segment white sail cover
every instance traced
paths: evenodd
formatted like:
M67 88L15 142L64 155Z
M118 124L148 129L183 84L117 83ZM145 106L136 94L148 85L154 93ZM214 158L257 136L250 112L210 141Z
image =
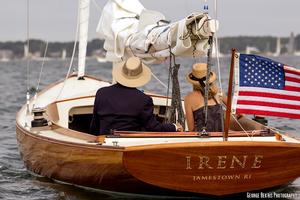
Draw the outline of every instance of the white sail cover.
M89 12L90 0L80 0L79 3L80 18L79 19L80 26L79 27L79 45L78 64L78 77L83 77L85 72L86 53L87 47L88 30L89 20Z
M210 19L207 14L193 14L179 21L172 23L165 22L165 18L161 13L145 9L141 3L137 0L109 0L104 7L97 29L100 38L105 40L104 47L107 52L106 59L113 62L117 62L134 55L143 59L144 62L151 63L162 61L170 55L170 49L173 54L177 56L196 56L206 53L208 48L208 36L217 29L217 25L216 21Z

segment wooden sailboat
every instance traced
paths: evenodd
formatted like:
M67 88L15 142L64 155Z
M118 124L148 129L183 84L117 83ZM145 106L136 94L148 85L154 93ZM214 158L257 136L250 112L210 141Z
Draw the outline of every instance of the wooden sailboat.
M38 94L37 99L32 99L17 112L16 125L17 140L21 155L27 169L37 174L66 183L110 191L143 194L171 194L175 195L179 192L189 192L198 194L225 195L268 188L288 183L300 176L300 141L287 135L280 133L251 120L244 116L238 119L239 124L233 121L228 128L228 139L224 142L223 133L209 133L206 137L194 132L159 133L143 132L115 132L114 135L96 136L87 134L90 120L92 113L95 94L98 88L110 85L109 83L83 74L84 70L80 69L77 76L69 76L66 80L58 82L46 88ZM149 94L153 99L155 106L154 112L161 119L165 119L168 114L168 109L170 102L167 97L153 94ZM32 110L33 105L40 105ZM245 130L241 130L240 123Z
M251 131L252 137L248 137L242 132L233 132L228 134L233 135L227 142L223 141L221 134L207 137L199 137L197 133L147 133L131 135L124 133L114 137L107 136L100 138L69 129L65 124L70 116L84 116L92 113L93 99L93 94L77 97L71 96L49 104L46 108L46 117L52 124L44 127L30 129L24 125L30 123L32 116L27 116L25 105L19 112L17 118L17 139L22 157L27 168L33 172L40 175L72 184L121 192L146 193L152 185L174 190L217 195L229 194L262 189L287 183L297 178L300 172L300 165L298 157L300 150L300 141L285 135L279 135L283 138L278 141L278 133L261 133L262 126L246 118L241 118L240 122L246 124ZM166 98L157 96L153 96L157 109L164 105ZM59 89L59 83L41 93L39 98L44 98L48 100L49 90ZM91 84L101 84L101 81L86 77L85 81ZM68 82L78 82L77 77L69 77Z
M201 137L196 133L147 133L131 135L127 133L100 138L70 129L65 125L70 117L91 115L94 96L90 94L78 97L70 93L70 96L50 104L46 108L46 117L52 124L44 127L30 129L26 124L30 124L33 116L27 116L25 105L19 112L17 118L17 139L22 157L27 168L33 172L40 175L72 184L120 192L143 193L150 191L151 185L174 190L217 195L230 194L261 189L276 186L290 182L297 178L300 173L300 165L298 157L300 150L300 142L293 138L273 132L267 133L262 133L262 125L243 117L239 121L247 126L253 136L248 137L241 131L229 133L229 141L224 142L221 134L213 134L208 137ZM167 99L159 96L153 96L156 108L161 109ZM48 100L49 91L59 89L59 83L41 93L39 98L44 98ZM102 82L85 76L85 81L91 84L101 84ZM78 82L77 77L69 77L68 82Z

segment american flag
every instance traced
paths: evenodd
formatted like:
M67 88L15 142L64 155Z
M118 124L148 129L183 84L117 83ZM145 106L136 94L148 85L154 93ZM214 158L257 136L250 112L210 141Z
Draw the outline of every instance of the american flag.
M296 118L300 118L300 70L288 66L270 59L255 55L241 54L236 54L235 71L235 83L232 109L233 113L239 113L281 117Z

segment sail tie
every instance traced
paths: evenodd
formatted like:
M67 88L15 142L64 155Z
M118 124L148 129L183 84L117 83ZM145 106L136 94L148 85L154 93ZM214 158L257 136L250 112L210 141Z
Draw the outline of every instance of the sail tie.
M169 74L168 89L169 87L170 78L172 81L172 93L171 108L169 117L168 121L174 123L179 122L183 127L184 130L185 128L185 118L182 105L180 90L180 87L178 77L178 73L180 66L180 64L177 64L175 59L175 55L170 51L170 61ZM173 66L172 63L172 57L173 59ZM167 97L167 101L168 103L168 99ZM177 115L177 120L176 118Z

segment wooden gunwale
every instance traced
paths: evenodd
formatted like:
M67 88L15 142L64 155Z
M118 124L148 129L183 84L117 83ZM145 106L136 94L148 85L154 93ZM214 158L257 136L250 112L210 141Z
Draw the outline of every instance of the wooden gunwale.
M78 147L91 148L101 149L104 150L109 149L109 150L113 149L117 151L121 151L122 147L117 147L88 144L78 143L63 141L48 137L46 137L37 133L34 133L26 129L20 124L18 120L20 116L22 111L25 109L26 105L23 105L21 109L19 111L16 116L16 129L23 132L25 134L30 137L44 141L46 141L63 145L74 146ZM85 133L79 132L69 129L67 129L61 126L56 123L50 118L49 120L51 121L52 125L50 126L52 131L54 131L57 133L68 136L89 141L96 141L97 136L90 135ZM48 105L47 108L49 107ZM18 135L18 130L17 133Z
M71 101L76 100L88 98L93 98L96 96L94 95L91 95L87 96L83 96L79 97L71 98L60 100L58 100L52 103L52 104L55 103L59 103ZM170 99L172 98L160 95L148 94L152 97L154 97L166 99ZM146 93L147 95L147 92Z
M196 132L146 132L140 133L142 132L136 132L116 131L113 137L117 137L116 136L124 138L126 137L129 138L134 137L132 138L147 137L177 137L181 138L186 137L196 137L203 138L218 137L222 137L223 133L221 132L210 132L207 134L209 135L204 137L198 134L200 133ZM270 136L274 136L275 135L271 133L267 134L269 133L264 134L264 130L258 130L254 133L250 131L246 132L238 131L233 131L229 132L229 136L232 137L250 137L254 136L256 137L260 136L261 137Z
M16 125L17 141L23 162L28 170L45 177L71 184L116 192L120 192L142 194L150 195L152 191L164 194L169 194L169 190L150 185L139 180L133 177L123 166L122 159L125 148L110 146L85 144L61 141L33 133L23 128L17 121ZM173 191L174 195L178 194L180 192ZM64 158L69 155L73 157L65 159ZM80 162L80 160L88 161L88 163Z
M133 146L127 147L123 150L126 151L137 151L155 149L169 149L174 148L187 147L186 144L189 143L188 147L190 148L202 146L201 147L230 147L236 147L240 146L247 147L262 147L260 148L269 147L277 147L281 148L290 147L300 148L300 143L291 143L283 141L281 142L275 141L277 142L266 142L256 141L258 142L250 141L225 141L227 142L221 141L211 141L207 142L185 142L181 143L163 144L152 145L154 144L145 145Z
M28 136L39 140L44 141L50 142L62 145L77 147L83 148L105 150L110 150L121 151L121 153L124 149L124 147L118 146L111 146L91 144L87 144L71 142L63 141L37 134L31 132L25 129L18 123L17 122L16 126L19 131L21 131ZM59 134L70 136L69 134L65 134L61 131L57 131L57 133L61 133ZM65 130L69 131L69 130L62 127L60 128ZM92 137L95 139L96 141L96 137ZM51 131L55 131L55 128L54 130ZM78 138L80 137L75 137Z

